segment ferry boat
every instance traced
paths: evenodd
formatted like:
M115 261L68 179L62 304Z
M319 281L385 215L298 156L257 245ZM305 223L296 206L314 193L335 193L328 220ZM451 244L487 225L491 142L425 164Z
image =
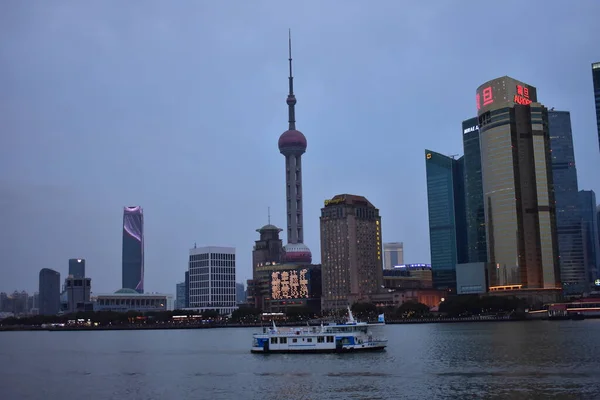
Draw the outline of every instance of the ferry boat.
M371 324L355 321L350 308L348 308L348 319L346 323L332 323L315 327L278 328L273 320L273 327L264 327L262 333L257 333L253 335L252 353L332 353L366 351L377 351L384 350L387 345L387 339L379 332L385 324L384 315L379 315L378 324Z

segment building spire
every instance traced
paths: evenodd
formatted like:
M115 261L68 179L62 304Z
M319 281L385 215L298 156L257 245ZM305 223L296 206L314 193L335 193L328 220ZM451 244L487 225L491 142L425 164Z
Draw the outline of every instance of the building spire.
M268 224L271 224L270 215L270 205L268 208Z
M293 81L292 64L291 41L291 29L289 29L288 37L289 57L289 93L287 99L289 119L289 130L296 130L295 121L295 108L296 100L295 96L293 92Z

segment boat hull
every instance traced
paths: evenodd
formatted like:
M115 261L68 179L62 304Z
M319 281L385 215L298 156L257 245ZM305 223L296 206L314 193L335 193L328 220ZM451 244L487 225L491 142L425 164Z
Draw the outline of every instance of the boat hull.
M251 349L251 353L258 354L287 353L312 354L335 353L345 353L368 352L373 352L384 351L387 345L373 345L371 346L365 346L361 347L357 346L350 347L334 348L330 348L288 349L265 349L262 347L254 347Z

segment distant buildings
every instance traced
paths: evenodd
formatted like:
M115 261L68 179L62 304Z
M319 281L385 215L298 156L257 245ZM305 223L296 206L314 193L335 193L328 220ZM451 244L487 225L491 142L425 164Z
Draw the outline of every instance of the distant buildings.
M420 264L403 264L395 266L392 270L384 269L383 274L383 286L388 289L430 289L433 287L432 274L432 269L430 264L418 263Z
M123 224L122 261L122 284L123 288L135 289L139 294L144 292L144 234L143 211L140 206L124 207Z
M75 278L85 278L85 260L83 259L69 259L68 270L68 275L70 275L74 277Z
M598 135L599 145L600 147L600 62L592 63L593 91L594 89L595 106L596 110L597 124Z
M383 273L381 251L381 219L378 209L363 196L342 194L325 201L324 206L321 210L320 225L322 272L322 311L343 309L355 302L370 301L370 296L380 292L383 282Z
M140 293L135 290L127 288L122 288L114 293L108 294L98 294L94 303L94 311L102 311L125 312L131 311L142 312L160 312L168 310L169 296L164 294L149 293L145 294Z
M40 269L39 278L39 314L44 315L56 315L60 310L60 275L57 271L47 268Z
M551 162L554 193L556 204L556 219L561 281L565 294L580 294L589 290L589 279L584 258L584 244L581 223L581 215L579 206L577 172L574 153L570 114L569 112L550 110L548 114L548 126L552 155Z
M190 249L189 262L189 307L204 310L216 310L222 314L229 314L237 308L236 299L236 265L235 248L229 247L208 246Z
M236 302L238 305L246 302L246 292L245 287L243 283L236 283Z
M600 245L598 219L596 213L596 197L594 191L590 190L581 190L579 193L580 207L583 226L584 250L585 260L589 283L593 283L600 278Z
M488 260L496 267L489 270L490 289L555 289L560 287L554 194L552 187L552 172L547 109L537 101L537 88L505 76L485 83L478 88L476 94L481 144L482 174L488 253Z
M384 265L384 270L391 270L396 266L404 264L403 242L392 242L388 243L383 243Z
M465 206L464 177L464 156L457 159L429 150L425 151L430 242L431 262L433 274L433 284L435 289L448 291L450 293L456 293L456 264L465 262L467 258L467 236Z

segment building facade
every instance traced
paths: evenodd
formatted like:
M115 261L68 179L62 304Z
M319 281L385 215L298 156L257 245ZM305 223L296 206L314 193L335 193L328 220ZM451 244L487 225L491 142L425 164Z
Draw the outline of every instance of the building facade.
M404 264L403 242L392 242L383 244L384 264L384 270L391 270L396 266Z
M144 233L143 228L144 224L143 215L143 209L139 206L124 207L123 226L122 259L122 287L135 290L139 293L144 293Z
M205 310L216 310L223 314L230 314L237 308L236 299L236 266L235 247L230 247L209 246L190 249L189 262L189 308Z
M270 287L270 275L268 270L262 267L281 264L284 258L283 243L279 236L281 229L269 223L256 231L260 234L259 240L255 241L252 254L253 270L253 278L249 281L248 288L248 296L247 301L253 306L259 309L265 309L266 306L265 301L269 297Z
M75 278L85 278L85 259L69 259L68 275L70 275L74 277Z
M457 295L474 294L483 294L487 292L488 288L487 271L488 267L486 263L482 262L475 262L471 263L467 263L457 264L456 272L457 286Z
M303 307L308 308L313 314L320 314L321 310L322 280L321 272L322 270L321 265L307 265L282 264L274 266L270 273L270 282L269 280L270 291L266 305L265 312L280 312L287 313L298 307Z
M347 194L335 195L331 200L325 200L324 206L321 210L320 225L322 272L322 311L343 309L355 302L369 301L371 296L381 291L383 280L381 233L381 218L378 209L364 197Z
M595 105L597 121L597 126L599 145L600 147L600 62L592 63L593 90L594 92Z
M429 226L431 260L434 288L452 293L456 292L456 264L464 262L467 256L467 236L465 206L464 177L464 157L456 159L430 150L425 150L426 166Z
M490 288L507 286L519 289L556 289L561 287L559 270L554 193L553 187L547 109L537 101L537 89L531 86L506 76L485 83L477 89L476 95L482 164L482 176L488 252L488 260L495 266L489 270Z
M90 311L94 309L90 299L91 289L91 278L77 278L71 275L69 275L64 282L63 291L61 295L61 310L66 313L73 313L81 311Z
M556 220L558 243L560 274L561 280L565 294L581 294L589 289L589 279L584 258L584 245L579 204L577 173L575 160L570 116L570 112L550 110L548 114L548 128L550 137L553 183L556 206Z
M487 259L487 249L485 227L485 213L483 203L483 191L481 169L481 158L478 119L475 117L462 122L464 158L464 183L465 207L467 238L467 262L485 262Z
M144 294L140 293L133 289L124 288L110 294L100 294L95 297L93 305L94 311L102 311L125 312L131 311L140 312L163 312L168 310L168 295L152 293Z
M594 283L596 279L600 279L600 244L598 220L596 214L597 205L595 192L591 190L583 190L579 192L579 201L582 220L584 244L584 255L586 267L588 275L588 283Z
M39 278L39 315L56 315L60 310L60 273L54 270L47 268L40 269Z

